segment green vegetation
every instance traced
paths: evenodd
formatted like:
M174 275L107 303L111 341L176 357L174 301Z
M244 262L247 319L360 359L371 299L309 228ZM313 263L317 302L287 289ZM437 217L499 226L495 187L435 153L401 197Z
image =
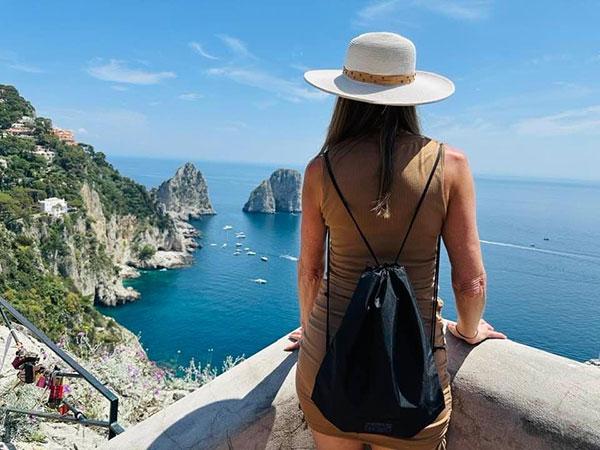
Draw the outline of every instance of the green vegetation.
M138 256L141 260L145 261L151 258L156 253L156 249L154 247L147 245L141 245L143 246L139 246L135 249L137 252Z
M172 226L172 222L157 205L153 196L141 185L123 176L106 160L105 155L86 144L68 145L52 133L51 119L36 117L30 127L30 137L15 137L2 132L24 116L35 117L35 109L13 86L0 85L0 157L6 161L7 168L0 167L0 255L0 293L53 340L63 335L73 336L82 331L96 344L113 344L121 337L117 326L95 310L92 296L82 296L68 275L74 270L85 270L90 273L115 275L115 269L113 261L93 230L93 220L85 209L86 202L82 195L84 184L99 195L104 217L133 215L138 219L137 229L139 234L150 226L156 226L162 230ZM70 209L69 213L60 218L53 218L40 213L39 201L50 197L65 198ZM140 259L150 259L156 250L142 242L136 246ZM41 145L55 155L52 162L33 152Z
M0 252L3 256L1 263L2 271L0 275L0 294L50 337L56 341L63 335L73 337L79 332L85 332L94 343L111 345L120 340L120 333L113 321L100 314L93 306L93 299L81 295L73 285L72 281L68 278L50 273L38 264L59 260L59 256L67 251L63 241L59 237L63 225L57 222L46 238L39 242L25 235L14 236L8 230L0 228ZM38 255L39 251L42 255L41 261Z
M34 108L29 102L20 96L16 88L6 85L0 85L0 112L0 129L9 128L11 124L25 115L30 116L34 115Z

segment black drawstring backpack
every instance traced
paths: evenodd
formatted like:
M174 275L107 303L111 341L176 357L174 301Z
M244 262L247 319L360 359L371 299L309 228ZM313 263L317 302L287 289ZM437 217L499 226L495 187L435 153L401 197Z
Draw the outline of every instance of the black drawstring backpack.
M371 433L409 439L435 420L446 406L433 356L435 333L435 318L438 284L440 237L437 242L436 269L432 302L431 341L427 339L423 322L413 289L405 268L398 261L442 155L442 144L440 144L435 162L394 262L380 264L370 245L353 216L337 184L326 151L324 157L331 181L376 264L365 268L361 275L338 331L330 342L329 333L329 258L330 244L329 229L327 235L327 299L326 354L317 374L311 398L326 419L344 432Z

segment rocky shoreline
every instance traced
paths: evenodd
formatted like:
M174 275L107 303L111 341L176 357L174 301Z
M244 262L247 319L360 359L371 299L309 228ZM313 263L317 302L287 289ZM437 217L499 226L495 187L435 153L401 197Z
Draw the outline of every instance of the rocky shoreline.
M173 269L181 268L193 264L193 252L202 245L198 240L201 236L200 232L190 224L189 220L216 214L209 197L207 184L202 174L192 163L189 162L178 168L174 176L151 191L161 208L172 219L174 236L168 246L157 245L157 250L149 257L132 259L120 264L120 283L122 287L118 292L119 299L123 302L139 300L140 294L132 288L123 286L122 282L126 280L139 277L139 270L150 270Z

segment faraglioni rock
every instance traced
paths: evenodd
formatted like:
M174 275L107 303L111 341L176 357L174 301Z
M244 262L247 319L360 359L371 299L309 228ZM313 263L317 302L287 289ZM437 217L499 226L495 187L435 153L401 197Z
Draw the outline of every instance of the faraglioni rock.
M295 212L301 212L301 176L298 171L290 169L278 169L267 179L262 181L261 184L252 191L248 200L243 208L243 212L258 213Z
M182 220L188 220L191 218L198 218L204 215L209 215L216 214L209 197L208 188L205 180L201 172L197 170L193 163L189 162L178 168L174 176L160 185L155 192L157 200L163 205L167 213L172 217Z

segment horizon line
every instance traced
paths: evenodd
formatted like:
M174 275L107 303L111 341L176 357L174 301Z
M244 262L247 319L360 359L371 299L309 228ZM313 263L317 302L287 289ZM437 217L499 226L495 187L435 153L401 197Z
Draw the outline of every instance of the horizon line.
M256 166L277 166L281 168L287 168L290 166L295 169L299 166L306 166L307 162L302 163L280 162L263 162L240 160L224 160L184 157L165 157L153 155L133 155L113 154L105 153L106 156L110 163L110 158L135 159L157 160L179 162L215 163L222 164L234 164ZM600 178L575 178L552 176L547 176L486 172L472 172L475 179L480 178L511 179L515 181L529 181L548 182L576 184L574 183L600 185Z

